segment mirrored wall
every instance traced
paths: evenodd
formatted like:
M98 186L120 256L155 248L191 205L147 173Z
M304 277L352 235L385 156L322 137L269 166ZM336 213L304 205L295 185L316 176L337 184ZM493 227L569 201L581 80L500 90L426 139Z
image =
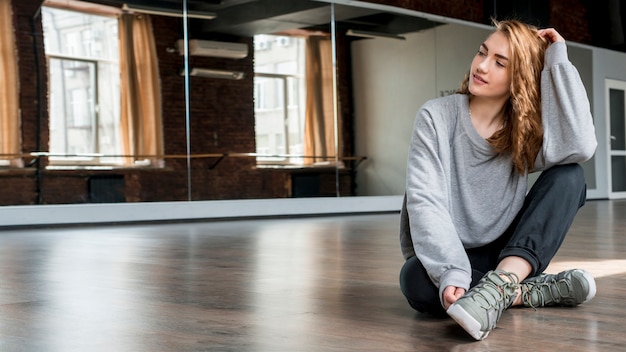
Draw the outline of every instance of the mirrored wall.
M337 197L401 195L404 191L407 150L415 113L426 100L451 93L458 87L478 46L489 32L488 26L470 25L367 2L341 2L309 0L274 1L270 0L180 1L55 0L27 3L11 0L16 62L1 62L16 69L17 109L2 119L13 122L4 133L0 164L0 179L8 190L0 196L0 205L161 202L314 197ZM591 81L591 53L581 49L578 58L584 80Z
M282 198L351 195L356 161L351 151L338 150L343 138L338 134L335 63L331 26L332 5L325 2L301 0L287 2L265 1L109 1L55 0L24 2L3 0L6 17L14 30L14 36L2 40L17 46L2 51L18 53L7 66L18 73L9 87L19 87L12 117L0 117L14 127L1 138L11 143L0 151L0 176L11 191L0 197L0 205L144 202Z

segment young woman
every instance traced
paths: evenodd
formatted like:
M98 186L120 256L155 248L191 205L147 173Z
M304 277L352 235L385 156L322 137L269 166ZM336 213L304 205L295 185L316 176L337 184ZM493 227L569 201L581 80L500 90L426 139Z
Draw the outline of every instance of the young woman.
M401 289L411 306L420 312L447 313L477 340L484 339L495 326L502 312L512 306L540 307L553 305L574 306L595 297L596 288L594 278L585 270L575 269L552 275L542 274L560 246L579 208L586 202L586 187L582 168L577 164L591 158L597 145L588 99L577 70L569 61L564 38L554 29L538 29L516 20L495 22L495 30L480 46L461 89L456 94L431 100L420 109L415 120L408 160L406 193L401 215L400 240L405 262L400 274ZM528 173L543 171L528 193Z

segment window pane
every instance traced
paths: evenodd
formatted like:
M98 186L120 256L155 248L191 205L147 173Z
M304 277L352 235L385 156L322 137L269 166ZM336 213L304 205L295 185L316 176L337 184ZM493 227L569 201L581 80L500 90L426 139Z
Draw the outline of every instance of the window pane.
M45 36L44 37L46 55L60 55L94 59L118 61L117 36L117 19L113 17L102 16L46 7L42 7L42 17Z
M612 192L626 192L626 156L611 156L612 188Z
M112 63L100 63L98 67L98 90L99 94L98 125L98 153L109 155L118 155L122 154L120 136L120 122L119 115L120 109L119 86L119 65ZM121 158L103 158L99 161L103 163L122 163Z
M73 154L95 152L94 136L95 108L95 63L61 59L50 59L50 151L54 153Z
M610 112L611 116L610 118L611 124L610 128L611 140L611 150L626 150L626 130L624 117L626 114L624 96L624 90L610 89L609 95L610 103Z
M284 153L286 149L284 136L285 126L285 112L282 103L280 103L277 95L282 95L283 90L279 88L282 84L283 80L279 78L257 77L255 80L255 97L259 100L255 102L256 109L255 113L256 149L257 153L274 155ZM263 160L276 160L276 158L266 158Z
M288 111L289 143L289 154L300 155L304 155L304 137L305 115L305 81L300 77L291 77L287 80L289 96L288 97ZM305 161L301 158L292 158L291 162L300 164Z

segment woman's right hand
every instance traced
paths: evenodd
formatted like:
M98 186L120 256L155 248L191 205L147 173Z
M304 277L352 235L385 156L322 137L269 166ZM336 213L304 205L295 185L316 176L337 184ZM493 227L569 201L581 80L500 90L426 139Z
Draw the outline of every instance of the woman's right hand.
M565 42L565 39L553 28L548 28L544 29L538 30L538 35L547 39L549 43L561 42Z
M466 290L462 288L453 286L448 286L443 290L442 297L442 301L444 309L446 310L455 302L461 297L465 294Z

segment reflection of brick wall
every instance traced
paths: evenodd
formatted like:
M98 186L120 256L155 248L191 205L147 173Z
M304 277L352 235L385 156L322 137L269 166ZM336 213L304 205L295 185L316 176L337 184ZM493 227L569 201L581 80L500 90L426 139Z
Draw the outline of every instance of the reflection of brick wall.
M41 22L32 20L43 0L27 1L19 1L12 1L18 64L18 76L20 81L18 85L21 122L22 153L39 150L38 143L47 143L48 137L48 125L46 120L40 121L39 116L47 116L47 97L44 93L39 97L38 86L47 87L47 75L37 75L37 64L45 69L45 58L43 54L43 40ZM0 205L17 204L36 204L38 200L38 181L36 169L31 168L17 170L8 170L0 175L0 184L2 184L2 195L0 199ZM35 56L35 46L39 49L39 55ZM31 163L31 159L25 159L25 163Z
M38 123L39 108L43 116L47 116L47 97L45 92L38 96L37 82L38 78L42 87L47 87L47 77L45 69L45 58L43 54L43 39L41 22L33 18L43 1L39 0L33 1L21 1L13 0L14 22L18 60L18 70L20 82L19 90L20 94L21 124L23 152L38 150L37 141L37 133L41 138L41 143L47 144L48 134L48 126L47 122ZM38 76L36 68L37 62L44 70L44 74ZM35 44L39 50L39 56L35 56Z
M0 192L0 205L9 205L16 204L23 205L34 204L37 198L35 178L33 170L16 170L9 173L0 174L0 184L2 185L2 189Z
M242 59L231 59L196 57L190 57L190 67L196 67L240 71L245 72L246 77L241 80L212 79L197 77L190 77L190 113L191 153L255 152L254 132L253 79L253 56ZM153 22L159 60L163 99L163 105L165 150L166 154L186 154L184 79L178 72L184 67L183 57L176 53L167 52L173 47L176 40L182 38L182 29L178 19L154 16ZM242 42L252 47L252 38L227 38L222 40ZM253 166L254 160L242 160L244 165ZM216 41L221 38L211 38Z

